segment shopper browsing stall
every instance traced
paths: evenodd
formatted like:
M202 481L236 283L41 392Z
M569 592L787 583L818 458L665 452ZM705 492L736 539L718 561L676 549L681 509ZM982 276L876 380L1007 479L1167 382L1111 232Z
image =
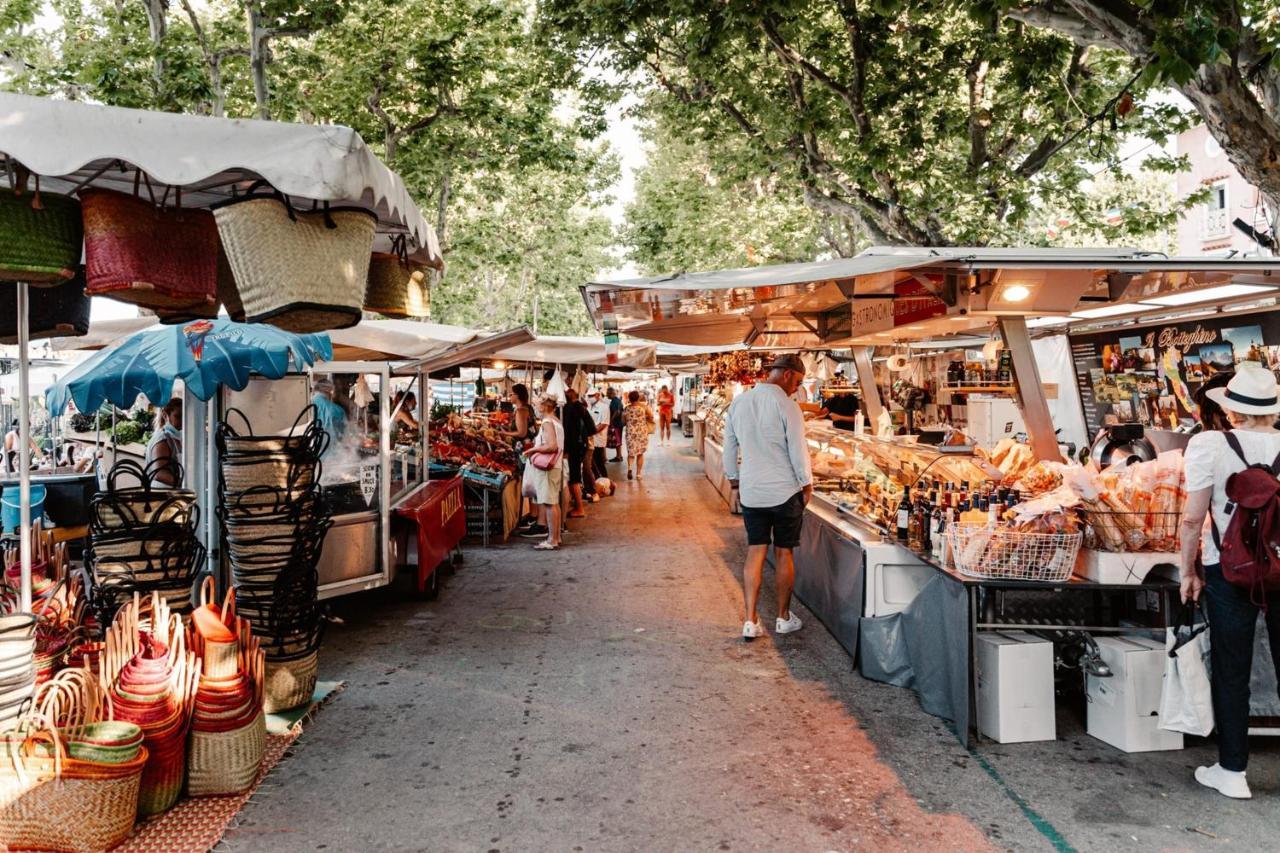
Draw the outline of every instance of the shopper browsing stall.
M789 609L795 572L792 550L799 544L804 511L813 494L811 463L805 442L803 414L793 396L805 377L805 366L797 355L782 355L771 364L768 378L733 400L724 424L724 474L739 494L748 541L748 550L743 579L745 604L744 639L751 640L764 634L756 609L763 576L763 566L770 544L774 545L778 614L775 629L780 635L800 630L802 621ZM741 468L737 459L741 450Z
M1182 601L1196 601L1204 594L1206 612L1212 629L1210 646L1212 698L1219 743L1219 763L1196 769L1195 780L1231 798L1251 798L1247 780L1250 683L1256 622L1261 605L1266 605L1266 619L1273 660L1280 663L1280 592L1264 592L1260 602L1258 591L1233 584L1224 576L1220 550L1222 538L1231 520L1232 508L1227 493L1227 478L1253 464L1272 465L1280 461L1280 431L1273 426L1280 409L1280 389L1273 374L1265 368L1242 364L1226 387L1209 390L1208 397L1224 410L1233 428L1228 432L1207 431L1191 438L1184 456L1188 496L1181 526L1182 557L1181 578Z
M579 398L576 390L570 388L565 391L566 401L563 411L564 444L568 468L572 507L569 518L585 518L583 487L584 481L591 482L591 478L585 477L595 426L586 404Z
M606 449L608 441L608 432L610 424L610 412L609 403L602 399L598 389L594 388L588 391L589 411L595 427L595 432L592 438L591 469L591 481L608 476L606 468Z
M529 532L545 533L546 539L533 547L538 550L555 550L561 546L560 496L563 485L563 465L565 442L564 426L556 415L558 404L556 397L544 395L537 401L542 423L535 444L528 449L525 475L532 493L532 499L538 510L539 522Z
M151 486L159 488L181 488L183 484L181 467L182 449L182 425L183 407L181 398L173 398L157 413L153 432L146 451L146 470L151 478Z

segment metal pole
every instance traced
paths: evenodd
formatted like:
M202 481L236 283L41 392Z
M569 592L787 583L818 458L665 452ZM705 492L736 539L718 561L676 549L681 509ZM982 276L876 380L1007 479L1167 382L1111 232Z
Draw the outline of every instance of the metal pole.
M1038 461L1059 461L1061 457L1054 426L1035 359L1025 319L1021 316L999 317L998 325L1005 344L1010 350L1016 399L1022 413L1032 451Z
M429 423L432 405L429 372L422 373L421 389L423 400L420 422L421 426L421 455L420 459L421 473L420 479L425 483L430 479L429 436Z
M854 347L852 351L855 370L861 393L862 404L867 421L868 428L874 435L883 407L878 388L875 381L873 365L871 359L873 347Z
M20 281L17 286L17 325L19 340L19 445L20 517L20 611L28 612L32 611L32 583L31 572L32 564L30 470L30 416L29 385L29 339L28 284Z
M218 497L217 484L217 454L215 440L215 434L217 423L217 402L220 391L206 401L204 440L206 444L205 457L205 479L206 503L208 510L205 518L206 534L206 572L213 576L220 589L225 588L217 570L216 554L220 547L219 528L215 520Z

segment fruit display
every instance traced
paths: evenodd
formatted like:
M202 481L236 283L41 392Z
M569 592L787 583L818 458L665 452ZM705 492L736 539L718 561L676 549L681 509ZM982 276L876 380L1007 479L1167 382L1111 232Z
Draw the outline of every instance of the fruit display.
M466 466L511 475L517 471L518 459L507 437L498 430L510 428L510 415L501 412L486 416L462 416L454 413L430 424L432 461L461 467Z

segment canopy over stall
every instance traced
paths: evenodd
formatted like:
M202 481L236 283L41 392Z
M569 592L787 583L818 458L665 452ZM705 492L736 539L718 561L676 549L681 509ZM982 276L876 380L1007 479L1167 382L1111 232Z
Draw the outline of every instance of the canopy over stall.
M328 202L365 208L377 215L380 245L388 248L393 235L406 235L407 250L415 259L438 268L444 266L436 235L397 175L380 162L355 131L345 127L304 125L172 114L0 93L0 150L10 168L15 162L40 177L43 191L70 193L91 185L131 192L139 172L157 203L181 190L183 207L205 207L225 200L262 179L294 201ZM28 466L29 415L27 385L28 285L19 281L17 291L20 362L20 385L21 603L24 610L30 607L30 482Z
M408 320L383 319L379 320L365 320L356 326L328 332L334 347L334 360L351 361L393 359L426 359L447 354L457 347L485 337L486 333L462 327Z
M488 357L498 351L534 340L534 336L527 326L520 326L513 329L479 338L452 348L446 352L418 359L397 367L394 373L398 375L409 375L439 373Z
M620 343L616 360L610 364L603 340L594 336L538 336L533 340L497 351L490 357L496 361L503 361L515 364L532 363L550 365L570 365L624 368L642 368L652 366L656 363L656 348L654 344L640 341L625 341Z
M1166 305L1192 291L1231 287L1228 298L1243 298L1280 288L1280 261L1273 259L1174 258L1130 249L1017 249L874 247L850 259L589 283L580 288L589 312L600 329L612 318L623 333L663 342L707 346L741 344L764 348L866 345L932 338L963 332L985 332L997 318L1062 316L1116 303Z
M135 170L145 172L158 195L167 187L182 188L182 206L204 208L227 199L260 178L293 199L336 202L366 208L378 215L380 232L409 234L415 259L440 268L444 264L434 230L413 201L400 177L383 164L353 129L335 125L312 125L174 114L0 93L0 151L42 177L42 190L65 193L91 185L133 193Z
M1057 442L1031 349L1029 328L1128 314L1177 312L1197 303L1218 306L1280 297L1280 259L1175 258L1131 249L1018 249L875 247L851 259L590 283L580 289L596 326L667 343L785 348L851 346L860 385L874 388L870 359L873 346L952 338L961 334L987 334L996 325L1011 353L1016 389L1033 450L1040 459L1057 458ZM870 417L876 417L881 403L870 390L863 397Z
M121 318L91 321L87 335L74 337L55 337L50 339L51 348L55 351L94 350L102 348L130 335L158 325L155 317L141 317Z

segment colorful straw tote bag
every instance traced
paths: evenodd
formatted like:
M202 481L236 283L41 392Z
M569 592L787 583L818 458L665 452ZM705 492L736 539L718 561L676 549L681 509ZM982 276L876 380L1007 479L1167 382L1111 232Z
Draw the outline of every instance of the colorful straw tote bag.
M215 206L214 215L248 322L268 323L294 333L309 333L353 326L361 319L376 220L371 212L356 208L322 208L305 212L295 210L286 197L273 191L259 192L256 184L242 197Z
M425 267L407 260L406 238L401 234L393 240L391 253L375 252L371 256L364 308L368 311L394 318L428 318L430 313L429 282Z
M22 180L15 190L0 190L0 279L25 282L39 286L59 283L73 277L78 269L82 250L82 227L80 203L67 196L40 192L37 176L34 193L24 190Z
M180 312L186 318L212 318L217 316L217 280L218 232L212 216L208 211L157 206L141 198L103 189L88 189L81 192L85 235L86 289L90 296L104 296L157 311Z
M31 340L55 337L75 337L87 335L89 326L90 300L84 289L85 285L82 274L69 280L29 292L28 316ZM0 344L13 345L18 344L17 313L17 290L10 283L0 282Z

